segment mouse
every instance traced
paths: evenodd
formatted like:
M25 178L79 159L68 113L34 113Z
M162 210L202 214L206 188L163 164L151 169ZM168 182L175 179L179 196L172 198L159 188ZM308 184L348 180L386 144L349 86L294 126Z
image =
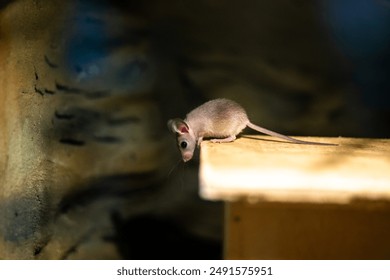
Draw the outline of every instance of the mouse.
M168 127L177 137L177 144L181 154L182 160L186 162L192 159L196 147L200 145L204 138L209 138L212 143L225 143L234 141L236 137L244 128L248 127L258 132L282 139L297 144L326 145L335 145L335 144L305 141L293 138L267 129L252 123L249 119L246 112L242 106L236 102L232 100L224 98L217 98L219 99L210 100L189 112L184 120L179 118L171 119L167 122Z

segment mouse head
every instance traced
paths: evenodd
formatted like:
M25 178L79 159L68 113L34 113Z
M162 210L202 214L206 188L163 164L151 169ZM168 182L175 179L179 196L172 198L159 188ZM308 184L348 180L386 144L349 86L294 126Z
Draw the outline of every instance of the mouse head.
M192 159L193 155L196 145L195 134L194 136L193 132L186 122L180 119L173 119L168 121L168 125L169 129L177 135L177 142L183 161L186 162Z

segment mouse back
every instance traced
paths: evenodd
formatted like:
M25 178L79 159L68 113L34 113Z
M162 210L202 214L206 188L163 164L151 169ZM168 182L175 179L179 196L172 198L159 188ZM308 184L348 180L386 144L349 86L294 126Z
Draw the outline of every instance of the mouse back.
M192 129L197 137L226 137L238 134L246 127L249 121L246 113L242 106L231 100L222 98L220 99L215 99L207 102L188 113L185 120Z

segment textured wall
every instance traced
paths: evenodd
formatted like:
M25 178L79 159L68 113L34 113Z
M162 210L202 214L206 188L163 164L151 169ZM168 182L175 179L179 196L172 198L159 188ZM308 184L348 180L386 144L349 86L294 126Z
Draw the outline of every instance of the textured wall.
M162 133L158 107L151 97L152 81L146 47L128 44L127 49L121 50L120 57L110 54L105 40L109 40L107 16L100 10L69 1L16 1L3 8L1 15L1 119L1 139L0 246L1 258L112 258L119 257L116 247L103 239L115 235L111 217L115 213L125 218L134 212L142 212L151 203L162 176L162 163L169 164L169 158L162 153L166 144ZM128 78L122 82L121 72Z

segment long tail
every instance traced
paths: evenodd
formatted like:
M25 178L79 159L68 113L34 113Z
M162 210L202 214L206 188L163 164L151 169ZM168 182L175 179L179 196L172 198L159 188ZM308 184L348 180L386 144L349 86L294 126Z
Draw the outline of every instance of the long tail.
M327 143L313 142L309 141L305 141L297 139L278 133L267 129L256 125L250 122L246 125L249 127L254 130L265 134L283 139L294 143L301 144L323 145L336 145L338 144Z

